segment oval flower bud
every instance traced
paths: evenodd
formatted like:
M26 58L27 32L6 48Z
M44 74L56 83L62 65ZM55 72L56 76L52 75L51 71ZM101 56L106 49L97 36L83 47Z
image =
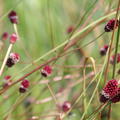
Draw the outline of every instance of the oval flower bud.
M17 24L18 24L18 17L16 12L15 11L11 11L8 16L9 20L12 22L10 23Z

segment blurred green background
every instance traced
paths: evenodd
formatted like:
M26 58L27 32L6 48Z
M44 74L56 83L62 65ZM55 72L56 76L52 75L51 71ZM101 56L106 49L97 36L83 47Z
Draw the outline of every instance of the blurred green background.
M43 63L54 56L56 56L62 49L57 50L57 51L41 60L25 70L26 71L21 72L25 67L41 56L45 54L65 41L71 35L67 33L67 29L71 26L75 27L79 22L81 23L75 29L75 33L86 26L110 12L111 10L115 10L117 6L117 2L113 0L0 0L0 36L3 32L7 32L10 34L14 32L14 29L7 16L8 12L14 9L17 13L19 18L19 24L17 25L20 38L20 41L13 46L12 52L16 52L20 54L21 58L20 62L14 67L9 69L5 68L5 72L1 78L1 85L4 76L9 74L16 80L25 74L29 72L38 65ZM40 77L40 70L32 75L27 78L31 83L31 88L29 89L27 94L21 95L18 91L20 84L18 84L11 88L4 94L0 96L0 120L4 120L3 119L5 115L12 111L9 120L28 120L29 116L37 116L46 115L49 113L55 112L56 110L55 104L53 100L42 104L37 104L36 101L44 99L50 97L51 95L45 84L37 84L39 80L47 80ZM77 51L70 54L66 57L60 58L53 66L54 70L52 76L46 79L51 81L50 85L55 93L58 93L60 89L64 89L68 87L67 92L62 95L63 96L58 97L58 102L62 103L67 100L74 102L75 96L80 94L82 90L82 84L78 84L72 88L69 88L69 85L73 83L82 78L82 68L63 67L69 65L83 65L84 56L92 56L96 62L96 66L101 66L96 69L100 70L104 60L99 54L99 50L103 45L108 43L111 37L111 33L103 35L96 41L90 45L82 49ZM106 22L101 23L82 38L78 38L79 40L76 45L70 48L71 50L84 44L94 39L101 34L104 30L104 26ZM83 112L82 101L79 101L78 105L72 111L72 115L67 116L64 120L79 120ZM118 102L116 105L113 105L112 116L112 120L119 120L119 110L120 106ZM0 54L1 64L6 53L9 43L8 41L4 41L5 46L3 50ZM93 111L99 103L98 102L95 97L88 111L89 115ZM29 110L27 112L25 105L25 101L29 98L35 100L32 104ZM89 89L87 99L89 100L95 86L95 82ZM23 99L25 96L25 100L11 111L14 107L14 103L15 103ZM58 82L53 81L54 77L59 77L57 76L62 76L62 80ZM72 75L73 77L69 79L65 80L64 77L66 75ZM43 118L43 120L55 120L55 117L51 118ZM90 68L87 69L87 75L93 70ZM104 116L102 120L106 120L106 115ZM75 73L80 77L74 77ZM88 78L88 82L90 81Z

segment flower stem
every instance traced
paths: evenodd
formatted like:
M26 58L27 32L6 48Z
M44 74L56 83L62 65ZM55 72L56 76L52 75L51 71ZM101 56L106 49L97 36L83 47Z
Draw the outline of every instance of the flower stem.
M13 46L13 44L10 44L8 48L7 52L2 65L0 71L0 77L2 75L5 65L7 61L9 55Z
M120 28L120 24L119 24L117 33L117 37L115 49L115 58L113 66L113 74L112 78L114 79L115 75L116 67L117 55L118 51L119 39Z

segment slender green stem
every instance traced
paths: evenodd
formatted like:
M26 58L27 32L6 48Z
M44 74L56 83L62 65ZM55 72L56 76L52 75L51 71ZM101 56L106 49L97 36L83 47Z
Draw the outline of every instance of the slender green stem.
M86 119L87 120L93 120L95 116L106 108L110 103L110 102L107 103L103 105L105 106L101 106L103 107L93 115Z
M0 77L2 75L5 65L7 61L9 55L12 49L13 45L14 44L10 44L7 51L6 55L3 61L2 65L0 69Z
M112 77L114 80L116 68L117 56L119 43L119 39L120 29L120 25L119 23L117 34L116 44L115 49L115 58L113 66L113 75Z

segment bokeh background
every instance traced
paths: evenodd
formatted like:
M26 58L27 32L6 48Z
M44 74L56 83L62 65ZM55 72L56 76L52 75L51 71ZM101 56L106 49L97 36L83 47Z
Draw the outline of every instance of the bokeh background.
M65 40L70 38L70 33L67 32L70 27L74 28L74 34L80 30L84 28L91 23L99 19L117 8L117 0L0 0L0 36L3 32L7 32L10 34L14 32L14 28L8 19L7 15L11 10L15 10L17 12L19 19L19 23L17 26L20 38L20 40L13 46L12 52L16 52L20 54L21 58L19 63L11 69L6 68L1 78L0 77L2 87L2 82L5 75L11 75L14 81L32 70L37 66L45 62L50 58L57 55L63 48L57 50L36 63L32 62L35 60L44 55L57 46L64 42ZM27 93L21 95L18 90L20 83L11 88L2 95L0 97L0 120L3 120L6 115L11 114L7 120L29 120L30 117L35 116L46 116L50 113L53 114L57 111L55 103L52 99L51 95L44 81L48 80L55 94L61 94L57 96L58 103L61 105L64 101L71 101L73 104L75 100L80 94L82 92L83 86L81 81L83 77L82 68L85 56L93 57L95 59L97 72L101 69L105 58L100 56L99 51L102 46L109 43L111 37L111 33L105 33L96 41L88 46L76 51L71 53L67 56L61 58L57 60L55 64L53 64L53 72L51 76L47 78L42 78L39 71L33 74L27 78L31 81L31 86ZM109 18L103 21L94 28L88 32L84 33L83 37L78 37L78 42L68 50L72 50L76 48L80 47L85 44L96 38L104 32L104 27L106 22ZM71 114L66 117L65 120L79 120L83 113L83 103L81 99L72 111ZM120 104L118 103L113 105L112 114L111 120L119 120L119 112ZM100 105L98 97L95 96L89 108L87 113L88 115L93 112L98 105ZM0 41L4 43L4 49L0 53L0 65L1 65L9 44L8 40L4 41ZM96 82L94 82L87 91L87 100L89 100L95 87ZM87 68L86 76L89 76L93 70L91 67ZM43 120L55 120L55 117L44 117ZM108 109L104 110L102 120L106 119L107 110ZM109 80L111 77L112 65L109 75ZM92 78L88 77L87 84L89 83ZM33 65L24 70L24 68L31 64ZM98 89L100 91L101 89L101 85ZM117 68L119 68L119 64ZM27 102L30 101L30 103Z

